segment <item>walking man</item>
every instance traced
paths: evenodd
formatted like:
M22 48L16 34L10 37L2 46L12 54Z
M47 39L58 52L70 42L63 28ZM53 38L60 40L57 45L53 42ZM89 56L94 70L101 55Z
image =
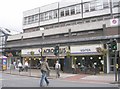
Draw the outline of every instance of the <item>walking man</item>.
M44 79L47 85L48 87L49 83L49 82L47 78L47 72L50 71L49 64L48 66L47 60L48 59L44 58L42 63L41 64L41 72L42 74L40 82L40 87L43 87L43 83Z
M26 61L24 65L25 70L27 73L28 69L28 62Z
M59 62L60 61L56 61L55 67L56 73L56 78L59 78L60 76L60 70L61 66Z

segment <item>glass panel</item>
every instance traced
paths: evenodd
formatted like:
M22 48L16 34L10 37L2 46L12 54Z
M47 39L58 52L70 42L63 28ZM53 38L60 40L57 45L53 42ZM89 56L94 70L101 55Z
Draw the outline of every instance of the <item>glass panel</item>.
M76 5L76 14L79 14L81 11L81 5Z
M65 11L65 16L68 16L69 14L69 8L66 8Z
M85 3L83 7L83 11L85 12L89 12L89 7L90 3Z
M109 8L109 2L106 0L107 1L103 1L103 8Z
M53 15L55 19L56 18L58 17L58 10L55 10L53 14L55 15Z
M60 17L63 17L64 15L64 9L61 9L60 12Z
M75 13L75 6L71 7L71 15L74 15Z

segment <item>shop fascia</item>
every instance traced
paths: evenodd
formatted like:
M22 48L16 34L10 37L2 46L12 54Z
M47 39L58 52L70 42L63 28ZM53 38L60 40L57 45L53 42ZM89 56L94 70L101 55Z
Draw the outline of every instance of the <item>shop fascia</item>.
M43 56L44 56L48 55L46 56L54 56L54 47L47 47L43 48L39 48L27 49L22 49L22 54L21 52L22 56L41 56L41 51ZM60 47L59 52L60 55L65 55L68 47L67 46L65 47ZM31 55L31 53L32 51L33 55Z
M77 54L83 54L81 55L85 54L83 55L92 54L97 54L95 55L99 54L100 55L99 51L98 53L96 49L96 48L101 47L99 48L103 48L103 45L101 44L94 44L92 45L83 45L71 46L70 50L71 48L71 53L72 55Z

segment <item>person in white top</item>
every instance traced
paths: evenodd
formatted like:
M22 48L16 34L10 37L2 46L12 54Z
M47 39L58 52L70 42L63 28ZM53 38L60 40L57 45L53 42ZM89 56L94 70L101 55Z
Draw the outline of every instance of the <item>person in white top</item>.
M28 62L26 61L24 65L24 68L27 73L28 70Z
M22 63L20 61L18 64L19 72L21 72L23 67L22 68Z
M60 61L56 61L55 67L56 73L56 78L59 78L60 76L60 72L61 66L59 62Z

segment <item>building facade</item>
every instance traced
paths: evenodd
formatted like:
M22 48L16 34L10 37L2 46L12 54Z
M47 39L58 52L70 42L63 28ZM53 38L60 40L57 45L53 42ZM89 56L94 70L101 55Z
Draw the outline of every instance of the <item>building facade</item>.
M114 57L110 57L110 53L108 49L107 42L111 39L116 39L117 41L118 47L119 49L120 40L119 42L120 37L119 22L119 0L83 0L85 1L79 0L77 0L73 2L61 2L55 3L41 7L26 11L23 14L23 31L24 33L11 36L9 36L7 42L7 46L6 48L10 51L17 50L21 51L21 55L23 63L26 60L32 60L32 64L33 68L41 59L41 56L46 56L48 59L49 64L52 68L56 59L59 59L62 66L62 70L65 71L71 71L72 67L75 66L79 69L78 72L82 71L87 72L87 70L92 71L94 64L96 67L98 71L101 72L109 73L114 71ZM54 47L59 44L60 51L59 56L55 56L54 53ZM100 48L106 52L105 54L97 51L97 48Z
M4 64L3 63L3 59L1 59L1 58L5 56L4 53L6 45L7 39L7 37L10 35L10 31L7 29L0 27L0 66L0 70L3 70Z

